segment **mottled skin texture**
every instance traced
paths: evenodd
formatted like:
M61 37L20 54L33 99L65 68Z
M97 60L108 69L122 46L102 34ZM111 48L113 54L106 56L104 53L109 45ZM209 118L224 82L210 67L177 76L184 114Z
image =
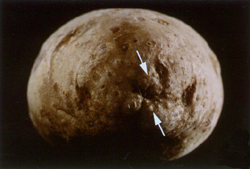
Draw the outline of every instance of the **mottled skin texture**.
M223 98L223 89L218 60L203 38L190 27L176 19L153 11L137 9L108 9L91 12L76 18L63 26L53 34L49 38L43 45L38 57L34 64L28 85L28 101L31 120L42 137L52 144L65 141L70 143L71 138L80 136L84 138L89 138L99 136L108 137L115 133L123 133L125 137L142 137L146 137L158 146L157 155L164 159L170 160L178 158L192 151L198 146L210 135L216 124L222 108ZM158 127L154 125L153 112L162 120L161 126L167 136L163 137ZM143 61L147 63L149 75L146 75L139 65L141 63L137 55L136 50L140 52Z

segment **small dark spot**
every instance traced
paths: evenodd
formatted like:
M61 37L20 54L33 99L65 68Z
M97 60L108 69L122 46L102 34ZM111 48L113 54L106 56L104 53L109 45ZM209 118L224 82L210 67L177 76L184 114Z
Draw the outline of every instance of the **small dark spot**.
M58 84L55 82L53 86L53 89L56 91L58 91Z
M166 88L169 88L170 87L169 82L169 74L168 70L165 65L158 60L155 65L156 69L157 74L158 73L160 80L161 84Z
M122 47L122 50L125 51L128 49L129 45L128 44L124 44Z
M99 101L95 101L95 105L98 106L100 105L100 102Z
M118 91L114 91L112 94L113 97L118 97L119 96L119 92Z
M73 105L72 101L67 101L66 104L68 108L72 108L73 106ZM71 100L69 98L69 96L67 100Z
M109 29L113 32L111 33L115 33L119 31L120 29L120 28L116 26Z
M191 85L186 88L182 96L182 100L186 106L190 106L192 103L193 97L196 90L196 79L195 82Z
M206 105L205 101L202 106L205 107Z
M164 91L160 91L162 92L159 94L159 98L166 98L167 97L165 92Z
M69 98L69 93L67 91L67 94L64 90L63 92L64 96L67 98Z
M144 21L146 20L142 17L141 17L136 18L140 21Z
M97 56L92 54L91 57L91 59L95 59L96 57Z
M203 85L206 85L207 83L207 81L204 77L203 81Z
M77 100L78 102L77 107L78 105L78 109L82 109L83 105L86 105L87 104L87 100L91 99L91 95L88 88L84 86L83 87L79 87L77 84L76 89L76 93L78 97Z
M58 107L57 105L53 103L52 106L53 110L56 111L57 111ZM44 115L44 113L41 113L41 115ZM41 110L41 112L42 112L42 111Z
M132 78L129 82L129 84L130 84L132 89L130 90L134 93L140 94L140 91L139 86L137 81L133 79Z
M133 42L136 43L138 40L135 39Z
M143 89L143 88L139 86L139 91L143 97L151 100L155 97L155 90L154 86L150 86L146 89Z
M196 127L194 127L193 130L196 130Z
M175 34L174 35L175 37L179 37Z
M205 133L206 131L206 129L203 129L202 132Z
M158 23L164 25L168 25L170 24L166 21L161 19L158 19Z
M102 85L101 88L104 88L105 86L106 85Z
M199 93L196 97L196 101L199 101L201 98Z
M112 75L112 73L110 72L108 72L108 76L111 77Z
M124 32L126 33L121 33L123 34L119 35L115 38L114 37L115 41L118 41L119 42L124 40L128 35L128 33Z
M146 45L149 46L155 46L156 44L157 43L153 40L146 42Z
M75 48L76 48L80 46L81 45L77 42L76 44L75 42L75 46L74 44Z
M94 81L95 81L99 80L101 76L97 73L96 72L92 74L94 75L92 76Z
M210 125L211 123L210 119L208 119L204 122L204 126L206 126L206 127Z
M151 46L152 44L149 42L146 43L147 46Z
M168 76L168 72L166 68L162 63L158 62L157 61L156 67L156 71L159 75L159 76L161 79L165 77L166 76Z

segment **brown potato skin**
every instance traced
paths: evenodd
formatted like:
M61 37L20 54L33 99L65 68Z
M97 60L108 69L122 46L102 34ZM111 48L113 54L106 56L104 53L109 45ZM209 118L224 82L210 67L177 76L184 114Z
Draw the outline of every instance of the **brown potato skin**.
M155 154L163 159L170 160L176 159L189 153L206 140L215 127L221 111L223 102L223 88L219 63L216 57L203 38L190 27L176 19L160 13L143 9L108 9L94 11L75 18L52 34L44 44L33 66L28 85L28 92L27 92L30 117L35 127L43 138L52 144L66 142L70 143L73 138L78 137L87 138L104 137L108 138L117 134L122 137L145 138L150 141L144 143L146 148L150 144L156 144ZM161 126L167 136L163 137L158 127L154 125L153 112L162 120ZM147 62L148 75L139 67L140 62L135 50L140 52L143 62Z

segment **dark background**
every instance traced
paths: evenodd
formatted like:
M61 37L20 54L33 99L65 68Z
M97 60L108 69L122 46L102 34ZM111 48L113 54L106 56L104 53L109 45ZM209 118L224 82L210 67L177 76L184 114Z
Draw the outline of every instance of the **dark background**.
M250 8L250 1L207 1L203 2L199 1L130 1L122 1L100 0L75 2L77 1L7 1L1 1L1 56L0 60L1 100L0 108L1 114L0 133L1 146L0 157L0 168L61 168L76 167L83 168L87 167L126 168L221 168L248 168L249 164L249 154L250 103ZM90 157L92 152L78 152L75 150L62 150L54 149L41 138L34 128L28 116L28 111L26 93L27 83L32 66L43 42L55 31L61 26L75 17L92 10L103 8L118 8L116 7L129 8L143 8L155 10L177 18L191 26L206 39L212 49L216 53L221 65L225 96L223 110L217 126L211 136L198 148L188 155L178 160L171 162L164 162L154 159L142 159L133 157L133 152L123 154L126 159L120 158L112 158L103 161L101 157Z

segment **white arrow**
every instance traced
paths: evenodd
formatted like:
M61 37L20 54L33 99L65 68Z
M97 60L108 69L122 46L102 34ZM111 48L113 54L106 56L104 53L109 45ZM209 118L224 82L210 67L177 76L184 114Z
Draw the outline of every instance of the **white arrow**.
M146 62L143 62L139 53L137 49L136 51L141 62L140 66L147 75L148 75L147 67Z
M165 134L161 126L160 127L160 123L163 123L161 121L153 111L153 114L155 125L158 125L164 137L165 135Z

